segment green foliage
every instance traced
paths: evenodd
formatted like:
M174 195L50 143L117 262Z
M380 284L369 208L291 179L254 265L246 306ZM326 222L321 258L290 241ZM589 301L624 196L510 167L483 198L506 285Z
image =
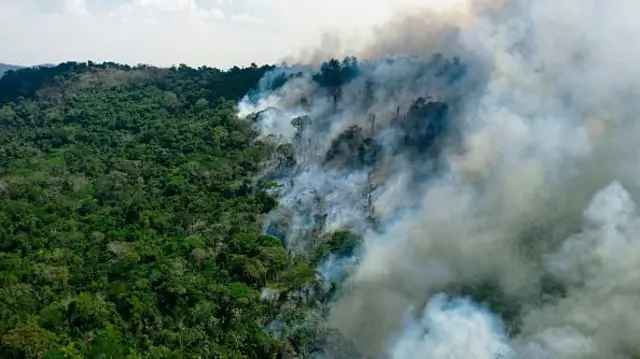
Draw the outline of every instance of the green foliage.
M319 243L313 252L312 263L319 264L327 258L331 253L340 257L348 257L354 255L355 250L359 247L362 242L362 237L348 230L339 230L341 231L336 231L327 236L327 238Z
M359 64L357 59L353 57L346 57L341 62L337 59L332 59L322 64L320 72L314 75L313 78L320 86L338 87L351 81L357 76L360 70Z
M308 116L300 116L293 119L292 118L291 125L295 128L296 128L298 132L302 132L305 128L311 124L311 118Z
M260 297L264 287L277 287L284 292L294 292L314 281L315 272L305 263L291 259L278 239L261 235L262 216L276 206L276 200L252 180L272 148L256 139L251 123L237 118L233 102L255 85L268 67L235 68L225 72L215 69L132 67L109 63L88 63L67 63L51 68L24 69L7 73L0 81L0 358L278 358L292 354L291 345L265 331L266 324L283 311Z

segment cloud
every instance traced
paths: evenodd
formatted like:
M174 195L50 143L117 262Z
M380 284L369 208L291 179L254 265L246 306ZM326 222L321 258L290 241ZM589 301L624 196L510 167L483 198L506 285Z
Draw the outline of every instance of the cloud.
M76 16L87 16L89 15L86 8L85 0L65 0L65 6L68 11L72 14Z
M198 7L193 0L133 0L130 5L135 7L146 8L156 8L161 10L170 12L179 11L190 10Z
M327 32L342 36L358 36L370 28L385 21L393 9L408 4L439 8L452 1L436 0L382 0L378 1L356 0L301 1L295 0L31 0L1 0L0 5L0 19L3 29L0 33L0 46L3 50L0 61L27 65L72 60L112 61L166 65L185 63L192 65L206 64L224 67L253 63L277 62L288 56L299 54L303 49L316 47Z
M234 15L231 19L234 21L245 24L259 24L257 25L265 24L266 20L258 18L249 14L244 13L242 14Z
M139 0L137 1L147 3L153 6L162 6L168 9L190 9L199 7L197 0Z
M223 67L253 62L271 62L277 60L277 54L269 45L274 42L273 35L254 30L246 24L264 24L268 22L240 8L241 12L235 9L236 5L228 1L164 0L130 0L111 3L87 0L63 0L47 2L41 1L28 2L9 0L0 2L0 21L3 25L3 30L0 34L0 47L4 50L0 61L25 65L73 60L115 61L135 64L144 63L166 66L181 63L196 65L206 64Z

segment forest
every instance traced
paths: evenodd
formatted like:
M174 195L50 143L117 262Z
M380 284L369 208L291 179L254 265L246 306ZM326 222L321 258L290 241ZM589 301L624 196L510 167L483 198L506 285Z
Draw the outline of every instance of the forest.
M145 58L158 64L180 61L216 62L287 58L275 66L251 63L226 69L178 64L169 67L86 61L18 67L0 63L0 359L640 359L640 170L637 63L631 33L639 28L640 1L520 0L492 1L379 1L366 9L373 16L363 16L359 4L236 4L205 1L128 1L116 10L86 7L83 1L54 1L41 16L27 1L0 1L0 11L17 36L5 36L7 61L45 56L55 60L70 53L113 58ZM63 41L55 35L68 28Z
M313 286L320 285L312 261L340 248L349 237L341 232L311 259L291 256L277 238L262 234L263 217L278 205L265 183L255 180L261 163L279 149L259 139L250 121L238 118L235 103L252 89L271 67L254 65L224 71L213 68L131 66L112 63L68 62L53 66L7 71L0 79L0 358L304 358L320 340L316 327L301 326L279 336L266 329L276 324L294 323L324 299L313 297ZM276 299L265 300L270 288L278 288Z
M12 65L3 63L0 63L0 76L5 72L11 70L16 70L20 68L17 66Z

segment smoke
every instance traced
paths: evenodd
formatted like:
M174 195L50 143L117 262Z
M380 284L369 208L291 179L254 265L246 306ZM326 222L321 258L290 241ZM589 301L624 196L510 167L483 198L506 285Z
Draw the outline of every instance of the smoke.
M445 359L464 359L471 355L475 358L484 359L492 359L505 358L509 353L509 349L506 343L506 336L502 328L502 324L492 315L468 300L458 299L448 302L448 298L443 295L435 295L428 304L421 321L409 320L400 336L392 346L390 353L390 359L416 358Z
M622 358L637 357L640 351L631 333L639 328L637 317L640 307L637 302L640 256L639 227L640 223L632 196L619 182L615 181L594 196L584 213L586 225L583 231L567 238L556 252L545 257L546 267L550 273L564 280L567 286L567 296L554 305L533 311L525 318L521 339L524 343L523 353L528 357L535 358L550 355L572 358L586 358L609 357Z
M278 155L266 165L265 178L280 183L280 208L270 216L266 228L299 254L311 252L336 230L351 230L364 236L357 252L327 257L318 270L332 278L347 276L326 321L354 343L363 356L374 358L457 358L463 355L484 357L586 359L640 357L640 345L633 336L640 328L640 244L640 225L634 199L639 194L637 104L640 58L633 35L640 27L634 17L640 10L639 2L620 0L508 0L464 3L461 8L435 15L421 8L407 8L373 32L375 41L350 49L359 58L280 70L284 83L275 83L273 74L262 83L259 93L239 104L243 117L252 114L263 136L279 143ZM341 49L324 48L322 54L342 55Z

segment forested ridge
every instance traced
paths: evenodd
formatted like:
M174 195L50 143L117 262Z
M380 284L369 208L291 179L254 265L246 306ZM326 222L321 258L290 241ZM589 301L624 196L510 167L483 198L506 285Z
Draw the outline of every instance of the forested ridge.
M278 204L262 182L254 181L262 161L276 151L273 144L259 141L250 121L238 119L234 103L252 89L271 67L233 68L227 71L204 67L196 69L182 66L165 69L152 67L70 62L53 67L30 68L6 72L0 81L0 358L266 358L302 357L312 344L303 332L277 336L266 329L277 319L280 324L306 315L308 286L318 284L312 263L289 256L279 239L261 234L262 217ZM277 300L264 300L265 287L280 289Z
M15 70L19 68L18 66L10 65L11 64L0 63L0 75L1 77L3 73L10 70Z

